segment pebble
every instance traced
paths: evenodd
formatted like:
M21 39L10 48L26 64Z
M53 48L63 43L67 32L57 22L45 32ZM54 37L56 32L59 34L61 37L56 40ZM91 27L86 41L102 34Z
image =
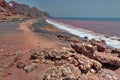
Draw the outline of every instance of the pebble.
M34 63L39 63L41 61L38 59L36 59L31 61Z
M5 49L0 49L0 52L3 52L4 50Z
M28 73L36 69L37 68L37 64L35 63L30 64L32 65L25 66L23 70L24 70Z
M25 66L26 65L22 62L17 62L17 67L20 68L24 68Z

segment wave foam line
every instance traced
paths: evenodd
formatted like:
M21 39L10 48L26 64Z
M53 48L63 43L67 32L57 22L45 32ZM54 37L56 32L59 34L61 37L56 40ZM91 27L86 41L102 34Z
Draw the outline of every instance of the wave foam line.
M99 35L95 33L91 32L93 31L88 31L83 29L79 29L75 28L77 29L73 28L72 27L72 26L65 24L55 21L54 21L50 19L46 19L47 22L52 25L62 30L64 30L74 35L84 38L84 37L88 37L90 39L100 40L104 40L107 46L112 47L110 48L115 48L120 49L120 41L114 39L108 38L103 35L99 34Z

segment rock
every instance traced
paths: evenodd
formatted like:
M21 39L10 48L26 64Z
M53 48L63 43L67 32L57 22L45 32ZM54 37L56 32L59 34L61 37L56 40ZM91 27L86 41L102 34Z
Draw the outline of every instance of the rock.
M56 36L60 39L60 40L69 41L69 39L70 37L66 35L60 34Z
M73 64L76 66L78 66L79 62L75 59L73 59L72 61L72 65Z
M93 41L92 44L93 46L97 46L98 53L99 52L104 52L108 49L107 48L103 42L101 41Z
M120 49L112 49L111 53L118 54L119 58L120 56Z
M8 56L12 56L16 54L9 52L8 52L3 55Z
M110 70L106 69L101 69L103 70L99 71L97 75L102 77L106 80L120 80L120 76L118 75L114 72Z
M43 63L46 64L54 64L54 62L49 60L44 60ZM59 63L59 65L60 65L60 64Z
M11 62L9 65L9 67L13 67L14 66L14 62Z
M31 59L38 59L40 54L40 52L35 50L29 52L33 53L31 55Z
M45 56L45 58L50 59L65 59L69 57L71 55L67 52L61 52L54 50L46 50L45 52L44 50Z
M36 59L31 61L34 63L39 63L41 61L38 59Z
M72 43L71 45L73 49L77 51L77 52L86 56L90 58L98 61L102 63L106 63L111 65L118 66L119 68L120 64L120 58L116 56L114 56L110 53L104 52L106 51L98 52L95 47L91 45L85 44L81 43L83 44L79 43ZM105 48L104 50L106 50Z
M45 73L44 78L43 80L75 80L79 77L80 73L78 70L78 69L71 65L65 65L61 66L57 66L50 69Z
M3 52L4 50L5 49L0 49L0 52Z
M17 67L20 68L24 68L25 66L26 65L22 62L18 61L17 63Z
M76 43L80 42L80 39L78 37L72 36L69 41L70 42Z
M100 76L95 74L92 74L86 77L87 79L85 80L106 80L106 79ZM84 80L84 79L83 78L83 80Z
M81 40L84 42L89 42L89 41L88 37L85 37Z
M93 68L97 71L99 71L102 67L101 63L99 63L99 62L89 58L83 55L79 54L78 55L74 55L74 57L78 62L79 63L78 67L79 67L82 72L83 70L83 73L87 73L89 71L91 71L89 70Z
M76 51L81 54L83 54L87 56L92 57L94 54L96 50L96 48L91 45L88 45L84 43L71 43L71 47ZM89 55L88 56L88 54L89 54Z
M61 54L56 51L45 51L46 55L45 57L47 58L54 59L61 59L62 58Z
M90 69L91 74L92 73L96 73L96 72L94 69Z
M94 55L94 59L101 62L101 63L105 63L116 66L120 67L120 58L115 56L113 56L110 54L100 52L96 52Z
M32 65L25 66L23 70L24 70L28 73L36 69L37 68L37 64L35 63L30 64Z
M14 63L15 62L19 61L23 59L23 55L22 54L18 54L14 59Z

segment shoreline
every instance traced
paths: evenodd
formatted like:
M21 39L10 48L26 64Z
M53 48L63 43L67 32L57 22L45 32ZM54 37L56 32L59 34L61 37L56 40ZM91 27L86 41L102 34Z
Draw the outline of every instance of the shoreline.
M63 23L58 21L58 22L53 19L46 19L47 22L58 28L66 31L70 33L78 36L82 38L87 37L90 39L94 39L99 41L100 40L104 40L105 41L107 46L111 48L115 48L120 49L120 45L119 47L120 44L119 38L120 40L120 38L116 37L113 37L107 36L103 34L96 33L92 31L83 29L84 28L78 28L71 26L73 25ZM113 42L115 44L110 44Z
M104 45L104 42L100 41L92 40L90 40L87 38L80 40L80 38L67 32L63 30L61 30L43 20L35 19L31 19L33 20L28 20L24 21L21 23L19 23L19 26L14 24L11 26L9 24L11 23L7 23L11 28L10 29L6 27L6 30L10 31L10 32L0 35L1 39L0 40L0 44L2 44L0 48L0 64L2 64L0 68L2 69L0 73L0 79L2 75L3 80L31 80L29 79L38 80L48 80L53 78L54 77L55 80L63 79L64 78L76 80L80 79L84 80L93 79L98 80L96 79L106 80L110 77L109 76L113 79L119 80L120 70L120 62L119 55L120 51L116 49L111 49ZM13 30L14 34L8 35L14 27L13 26L16 26L15 30ZM58 74L57 75L53 72L58 72ZM64 74L66 76L64 76L60 74ZM108 77L106 77L102 76L104 75ZM59 78L56 77L59 76ZM53 74L54 76L52 77Z
M66 19L68 20L64 19L66 20L62 19L53 19L55 20L59 22L60 22L74 26L76 28L82 28L83 29L92 31L96 33L103 34L107 36L115 37L114 36L120 37L119 34L120 34L119 31L120 30L119 25L120 25L119 22L120 22L118 19L118 22L116 18L116 20L112 19L114 20L103 20L105 19L101 20L96 21L98 20L91 20L93 19L89 20L91 19L87 20L72 20Z

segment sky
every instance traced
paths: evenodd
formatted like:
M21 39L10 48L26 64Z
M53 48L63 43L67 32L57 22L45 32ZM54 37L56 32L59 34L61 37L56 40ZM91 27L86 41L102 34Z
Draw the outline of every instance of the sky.
M30 6L34 6L40 9L40 10L48 12L51 16L56 17L86 17L92 18L96 17L94 18L98 17L96 18L111 17L109 18L114 17L120 17L120 0L12 0L20 3L26 4ZM5 0L8 2L11 0Z

